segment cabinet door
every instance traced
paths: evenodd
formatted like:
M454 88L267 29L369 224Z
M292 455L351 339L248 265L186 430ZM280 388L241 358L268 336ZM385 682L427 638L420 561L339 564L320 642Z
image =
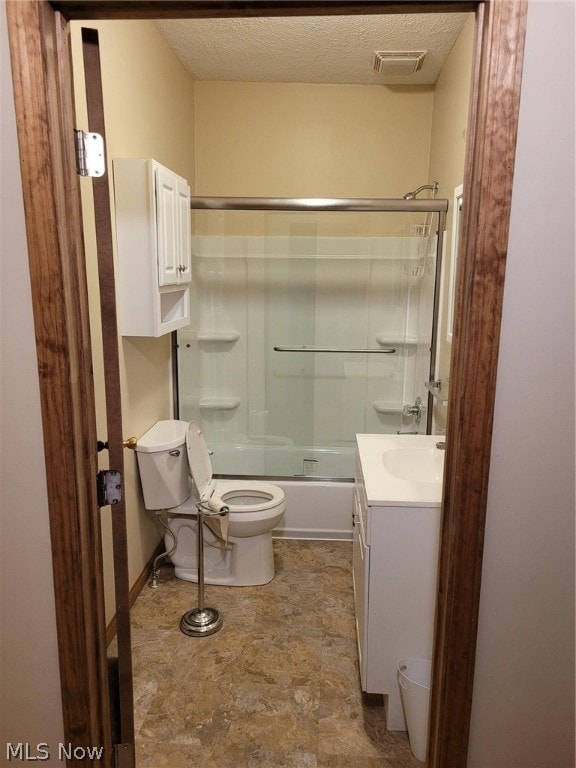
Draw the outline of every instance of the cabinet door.
M158 249L158 281L160 286L178 283L180 270L178 220L179 209L177 188L178 180L176 176L168 170L161 167L156 167L155 173L156 209Z
M370 552L369 548L366 544L362 515L358 498L355 491L354 498L353 558L353 579L356 631L359 659L359 666L362 690L367 691L367 641L368 601L369 560Z
M184 179L178 179L177 186L178 214L178 268L179 282L189 282L191 279L191 245L190 222L190 188Z

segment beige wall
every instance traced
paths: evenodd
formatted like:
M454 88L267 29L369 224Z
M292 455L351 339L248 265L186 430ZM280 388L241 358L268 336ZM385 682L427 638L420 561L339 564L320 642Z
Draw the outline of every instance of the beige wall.
M210 82L197 82L195 88L196 195L307 197L398 197L426 180L428 170L433 89L375 86Z
M159 34L154 24L146 21L83 23L99 30L109 172L114 157L152 157L192 182L194 174L193 119L194 113L193 82ZM172 418L170 335L157 339L119 338L124 436L140 436L158 419ZM129 569L131 585L140 576L160 538L155 525L144 512L141 500L135 453L125 450L125 481L129 551ZM84 215L92 331L94 348L99 436L106 436L101 337L99 326L99 295L97 278L91 181L85 178L82 182L82 198ZM78 127L89 130L86 115L81 52L80 23L74 22L72 26L73 56ZM103 510L103 536L106 543L104 555L106 563L105 574L111 574L110 508ZM113 580L108 576L106 586L107 620L114 614Z
M575 420L575 336L575 243L574 220L575 198L575 11L573 3L530 1L526 42L496 398L468 768L569 768L574 765L575 683Z
M30 743L33 756L39 743L50 744L51 759L41 763L48 766L63 765L57 758L57 745L63 741L63 729L52 570L52 561L39 392L26 238L6 25L5 5L0 3L1 150L0 297L0 418L2 442L0 448L0 645L1 649L0 716L0 761L6 757L6 744Z
M449 203L443 248L443 262L436 376L440 379L446 379L449 375L450 367L451 345L447 340L447 326L452 239L453 197L455 187L463 183L472 68L472 60L475 24L474 15L470 16L445 62L435 87L432 126L429 173L429 181L439 181L438 197L448 199ZM436 430L441 430L446 428L446 407L437 406L434 413Z

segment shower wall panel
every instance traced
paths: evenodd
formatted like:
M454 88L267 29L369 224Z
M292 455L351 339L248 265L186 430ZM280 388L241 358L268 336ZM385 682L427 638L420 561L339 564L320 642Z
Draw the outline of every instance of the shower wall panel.
M269 234L197 235L193 238L196 323L179 334L180 417L199 421L214 452L215 472L232 471L218 462L220 452L231 460L229 447L233 445L246 474L322 475L317 463L339 451L348 458L342 463L344 476L352 476L350 450L357 432L425 431L425 419L417 426L412 417L402 417L402 405L413 404L418 394L426 402L424 382L428 377L431 320L434 286L434 239L425 237L360 237L319 235L314 220L292 223L273 218L265 221ZM338 352L274 351L278 347L336 348ZM395 350L391 355L382 352L387 346ZM378 353L355 352L367 349L382 351Z

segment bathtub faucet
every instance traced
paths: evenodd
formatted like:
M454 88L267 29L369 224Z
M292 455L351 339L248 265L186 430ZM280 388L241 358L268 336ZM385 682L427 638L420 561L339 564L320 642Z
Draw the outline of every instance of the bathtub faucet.
M423 409L421 397L416 397L415 403L413 406L409 405L404 405L402 409L402 416L413 416L416 424L420 424Z

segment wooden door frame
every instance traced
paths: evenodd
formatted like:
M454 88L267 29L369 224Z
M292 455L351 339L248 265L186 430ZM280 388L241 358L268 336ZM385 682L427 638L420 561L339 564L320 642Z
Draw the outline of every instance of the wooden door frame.
M456 318L452 347L451 380L442 518L428 758L428 768L465 768L471 710L494 402L527 6L527 0L487 0L480 2L425 0L418 2L359 0L134 0L7 0L7 9L33 299L47 475L65 740L79 745L100 744L107 746L103 767L110 764L103 587L98 514L95 497L96 435L87 292L78 179L75 175L72 134L74 124L68 20L222 16L460 11L477 11L477 40L470 119Z

